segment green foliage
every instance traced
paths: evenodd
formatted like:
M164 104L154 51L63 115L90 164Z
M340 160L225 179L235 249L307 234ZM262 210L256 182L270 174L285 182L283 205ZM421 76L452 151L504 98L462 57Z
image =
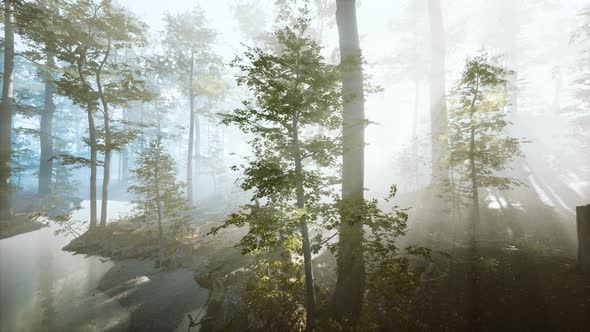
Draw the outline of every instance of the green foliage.
M191 65L191 61L196 62L194 68L195 72L202 72L206 74L210 65L220 64L218 57L211 51L210 46L214 41L216 37L215 32L207 27L207 21L204 12L198 7L194 7L193 9L174 15L166 13L164 17L165 31L163 43L166 48L166 54L167 58L162 62L162 66L179 79L183 92L188 94L190 87L206 90L209 85L204 82L200 82L189 75ZM210 83L215 80L209 79Z
M13 129L13 133L14 139L12 143L11 164L12 162L11 169L12 176L17 178L16 185L20 186L22 176L34 170L38 167L38 154L30 137L38 137L39 135L38 131L33 129L19 127Z
M385 211L381 208L379 200L370 200L365 202L366 234L363 245L365 258L366 276L366 295L363 312L363 318L368 326L374 325L376 330L397 330L407 322L411 303L414 299L414 291L418 287L420 274L412 270L410 264L413 259L430 259L431 249L419 246L412 246L405 248L399 248L397 243L400 237L406 235L408 217L407 210L395 205L390 201L396 196L397 188L392 186L389 195L382 204L391 205L391 210Z
M245 190L253 190L253 199L265 199L264 209L277 210L275 223L289 215L304 213L314 221L314 209L322 196L329 193L329 186L334 183L334 179L311 167L303 167L300 175L295 171L296 153L305 165L315 164L320 167L334 166L340 149L339 139L327 135L337 132L341 124L339 74L336 67L325 64L318 45L304 35L308 21L302 18L297 25L279 30L275 34L283 49L279 54L271 54L257 48L248 48L243 57L235 60L232 65L243 72L237 78L238 84L247 86L254 93L254 100L243 101L243 107L223 116L222 124L236 126L244 132L256 135L250 142L254 150L254 158L247 159L248 163L234 169L243 169L244 175L241 186ZM296 194L297 180L299 176L303 179L306 211L291 210Z
M90 159L83 157L75 156L70 154L64 153L59 153L54 155L51 159L54 160L58 160L62 165L69 166L74 166L75 168L80 167L90 167L91 163ZM104 162L100 161L96 161L97 166L102 166Z
M103 128L97 128L97 147L98 151L105 152L106 149L119 152L123 150L126 146L135 140L141 134L140 130L134 129L120 128L117 126L113 126L111 129L111 134L110 139L108 145L105 139L105 133ZM84 138L84 142L88 145L90 144L88 138Z
M293 262L285 260L281 260L265 257L258 259L253 268L254 275L247 284L243 297L248 306L256 313L256 317L260 323L259 330L264 331L299 331L305 323L305 316L301 306L305 298L303 283L304 279L301 269L300 262Z
M149 147L139 154L137 161L137 167L133 171L133 183L128 189L136 198L133 200L135 216L133 219L138 222L149 223L154 222L158 215L158 210L160 208L164 221L170 225L175 235L181 235L186 229L188 225L188 206L183 194L182 188L182 184L176 180L176 167L173 159L164 149L161 139L159 138L150 143Z
M310 23L305 8L295 24L279 30L273 33L279 45L274 51L268 52L259 48L248 47L243 56L232 61L232 66L240 71L237 77L238 84L246 87L253 93L253 99L243 101L241 108L223 116L222 124L236 126L243 132L254 136L249 142L253 150L253 157L246 159L247 164L232 167L243 172L241 186L244 191L252 191L252 200L256 203L243 206L239 213L232 214L221 227L212 230L213 234L228 226L248 227L248 232L238 244L244 254L268 254L279 255L273 260L259 261L259 264L271 264L281 273L278 284L270 287L286 287L279 290L280 294L292 293L291 297L299 304L282 302L263 294L253 309L265 319L270 319L266 313L275 310L288 313L281 324L289 324L300 319L294 310L306 298L295 295L304 290L279 282L301 277L302 262L291 260L294 255L312 254L309 247L304 247L308 224L316 230L321 229L317 222L323 207L322 199L330 196L333 185L337 183L334 177L327 175L326 168L335 168L341 148L338 132L342 124L341 107L340 75L337 67L327 64L321 54L321 47L309 37L306 31ZM285 305L278 309L269 305ZM264 288L256 293L261 294L265 292ZM299 281L296 286L303 287Z
M472 178L474 174L477 187L494 187L504 191L521 184L517 179L498 175L497 172L505 170L510 161L517 157L523 156L520 146L526 140L505 136L505 129L510 123L507 119L507 99L506 86L508 82L508 77L514 73L499 66L484 53L468 60L461 78L454 89L451 98L449 117L449 164L455 180L453 191L458 195L471 196L472 188ZM463 187L456 184L466 179Z
M138 47L144 45L144 33L146 26L123 8L110 1L99 1L86 0L73 2L64 2L60 8L62 15L54 19L58 25L56 56L66 65L61 76L56 82L57 91L62 95L69 97L76 105L93 114L100 111L106 116L110 117L106 107L128 107L131 101L143 101L151 99L152 95L148 92L138 70L127 63L117 63L115 55L131 47ZM130 141L133 132L118 132L114 127L111 140L106 146L103 142L101 150L119 150Z
M339 74L337 68L324 63L318 44L304 36L308 21L302 18L296 26L284 28L275 33L283 49L280 54L271 54L257 48L248 48L243 58L237 58L232 64L243 72L237 78L239 84L249 87L254 95L254 100L243 101L243 107L223 116L222 124L236 126L244 132L256 135L250 142L254 150L254 157L247 159L248 163L239 167L234 165L235 170L242 169L244 174L241 186L245 190L253 190L253 199L265 201L263 206L246 206L244 212L229 219L227 223L241 226L249 224L261 215L274 217L266 223L278 235L281 227L274 227L279 224L287 225L293 216L306 214L311 222L317 216L320 198L330 193L329 187L335 183L334 177L324 175L320 170L304 167L298 175L295 164L297 152L304 165L315 165L321 167L335 166L340 149L340 139L328 135L337 131L341 125ZM297 179L299 175L303 179L306 207L304 212L293 208L296 194ZM244 221L244 215L250 215L255 217ZM293 149L296 143L299 149Z

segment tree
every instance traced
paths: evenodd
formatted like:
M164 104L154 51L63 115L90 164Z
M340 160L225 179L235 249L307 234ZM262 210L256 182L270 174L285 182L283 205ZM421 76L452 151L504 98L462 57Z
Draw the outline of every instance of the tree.
M13 92L14 86L14 31L13 20L14 0L5 0L4 5L4 65L1 108L0 113L0 220L5 221L12 219L12 196L11 173L12 129L12 117L14 106L14 96Z
M365 277L365 270L363 258L363 223L362 206L364 202L364 139L365 118L364 111L364 93L361 48L360 50L356 13L356 0L337 0L337 8L336 13L341 61L343 108L342 134L343 138L342 193L342 202L341 223L339 231L339 245L337 261L338 278L333 302L336 316L340 319L348 317L356 318L360 312L363 298Z
M182 190L182 186L176 179L176 168L174 160L164 149L161 137L157 137L139 156L137 168L132 171L135 183L127 189L136 197L133 201L136 221L149 222L156 216L157 218L159 249L159 263L162 264L164 260L164 238L163 223L171 224L176 234L181 234L188 224L188 206Z
M233 64L243 72L237 78L238 84L249 87L254 96L254 100L245 100L242 108L224 116L223 123L236 125L242 132L256 135L250 142L254 155L243 168L244 179L241 188L254 191L252 199L257 203L244 206L241 212L230 216L223 227L231 225L249 226L249 232L239 243L244 253L279 252L283 263L292 261L291 253L302 255L305 286L306 330L312 330L315 317L315 294L312 264L312 248L309 226L316 223L323 204L321 200L329 194L335 178L325 175L321 168L334 167L341 148L339 139L328 136L340 129L342 119L340 110L341 98L339 80L340 76L336 67L326 64L320 53L321 48L305 33L310 23L307 10L303 8L301 15L294 24L277 31L274 35L280 47L272 53L256 48L248 48L243 57L235 60Z
M195 62L197 61L202 64L210 61L213 57L210 53L209 46L213 42L215 35L213 31L207 28L204 13L198 8L193 8L192 10L175 16L167 13L164 18L166 26L164 43L168 48L172 61L171 66L181 83L183 92L187 94L189 101L189 134L187 164L187 196L188 200L192 205L193 197L193 157L194 144L199 148L200 128L196 114L195 105Z
M56 64L56 34L59 28L59 7L61 0L38 0L36 1L23 3L17 12L17 27L20 35L27 44L28 48L22 55L40 67L39 71L44 83L44 97L43 108L40 118L39 138L40 144L38 187L38 194L51 194L51 188L53 168L53 119L56 108L54 97L55 93L54 78L57 69ZM39 62L44 60L44 64Z
M479 189L486 187L496 187L504 191L520 184L519 180L494 174L503 170L512 159L522 156L520 146L525 140L504 136L504 129L511 123L506 120L507 97L505 87L512 72L496 64L488 58L487 54L483 53L467 60L461 79L457 83L452 96L452 107L449 122L449 126L451 130L449 148L449 165L453 171L453 178L466 178L469 183L469 196L472 200L473 206L472 230L475 235L480 222L479 195Z
M122 8L106 0L97 1L87 0L66 4L61 22L62 32L58 43L59 47L57 51L58 58L69 65L57 83L58 90L61 94L69 97L76 104L87 111L89 136L86 142L90 148L90 159L82 158L65 158L68 163L80 162L90 167L91 171L90 182L90 229L95 228L97 221L96 182L97 168L101 163L104 167L102 191L101 217L100 226L106 225L110 168L110 152L129 142L132 137L127 133L114 134L110 128L111 106L127 106L127 101L147 98L142 87L142 81L138 80L128 66L109 62L112 56L118 49L140 44L143 42L142 32L145 26ZM103 127L100 131L95 124L95 115L98 111L103 114ZM104 153L104 161L100 163L97 157L99 151ZM113 136L119 136L120 140L116 140Z
M445 183L448 178L448 169L445 163L446 157L448 153L447 148L447 117L446 102L445 57L446 53L444 29L440 5L440 0L429 0L428 3L430 22L431 47L432 55L430 74L430 104L431 126L432 175L432 182Z
M572 39L578 44L578 53L580 57L577 62L577 76L574 82L576 86L576 96L578 100L577 111L576 117L574 121L575 135L580 141L582 150L586 152L586 157L590 156L588 153L590 146L590 79L590 59L588 55L590 48L590 5L582 10L580 14L584 18L583 25L576 29L572 35Z
M103 176L100 226L106 226L107 215L108 193L110 176L111 156L111 151L119 151L135 138L135 133L131 131L111 131L111 114L110 107L119 106L128 107L129 101L149 99L149 94L145 91L143 81L137 78L132 68L124 63L110 63L112 55L120 48L143 45L143 33L145 26L121 8L105 5L105 23L102 39L106 39L106 49L103 57L96 71L96 86L102 106L104 140L103 151L104 155L103 170Z

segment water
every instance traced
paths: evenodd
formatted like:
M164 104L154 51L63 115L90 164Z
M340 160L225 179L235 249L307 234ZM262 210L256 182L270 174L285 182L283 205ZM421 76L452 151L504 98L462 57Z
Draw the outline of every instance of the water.
M192 294L191 298L180 306L173 306L178 322L172 322L167 330L173 330L186 324L183 319L184 313L193 312L203 306L208 294L194 282L190 271L159 272L151 267L151 263L127 261L115 263L100 257L77 255L60 250L72 239L73 235L64 233L59 235L53 235L56 228L52 226L35 231L0 240L0 331L127 331L136 328L135 318L145 315L140 308L151 308L158 302L175 304L167 296L166 289L173 289L186 294ZM129 205L123 202L114 202L108 212L115 218L129 211ZM88 210L88 202L84 201L81 209L73 213L72 220L87 220ZM112 289L125 287L126 293L117 293ZM155 290L165 290L157 292L158 299L149 294ZM101 280L108 275L107 289ZM130 298L134 305L130 307L124 305ZM162 325L157 328L162 331ZM166 315L165 309L161 314Z

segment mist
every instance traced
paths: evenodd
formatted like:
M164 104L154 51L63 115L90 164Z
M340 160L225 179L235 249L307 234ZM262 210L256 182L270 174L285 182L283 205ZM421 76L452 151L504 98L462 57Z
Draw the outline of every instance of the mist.
M590 2L581 0L387 0L221 0L217 1L61 0L2 0L0 151L0 331L578 331L590 324L590 61Z

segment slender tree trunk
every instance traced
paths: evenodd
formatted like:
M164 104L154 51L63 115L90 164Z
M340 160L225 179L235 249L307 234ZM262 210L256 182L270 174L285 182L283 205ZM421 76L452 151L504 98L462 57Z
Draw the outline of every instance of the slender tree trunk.
M300 227L303 240L304 267L306 291L306 331L312 331L313 329L315 318L315 295L311 248L307 221L307 217L303 215L300 221ZM300 210L305 208L305 197L303 181L302 164L301 153L299 143L298 115L294 113L292 122L293 128L293 148L295 163L295 172L297 179L296 188L297 206Z
M88 121L89 138L88 143L90 150L90 179L89 183L90 199L90 221L89 230L91 231L95 229L97 224L97 192L96 188L97 180L97 145L96 128L94 120L94 106L88 105L86 110ZM87 84L86 77L83 69L86 55L84 51L80 56L77 62L77 66L78 74L80 79L81 85L85 86Z
M440 5L440 0L428 0L428 5L430 21L431 41L432 60L430 76L430 103L431 125L432 173L432 183L435 185L444 183L448 178L448 168L446 165L446 160L448 153L447 133L448 129L446 107L445 57L446 53L444 30Z
M581 271L586 273L590 273L590 204L584 206L576 206L576 216L578 243L578 259L577 263L578 267Z
M160 156L159 152L160 146L159 147L160 142L158 142L157 151L157 162L155 168L155 186L157 207L158 229L159 251L159 261L160 267L163 262L164 255L163 252L163 230L162 225L163 213L163 209L160 194L160 190L159 186L160 182L159 171L158 173L159 168L159 164ZM158 136L158 141L161 138Z
M121 175L120 180L121 184L125 187L127 187L128 183L129 165L129 150L128 146L127 146L123 148L121 155ZM128 114L126 109L124 109L123 112L123 116L125 121L128 121ZM125 128L127 129L127 124L125 124Z
M419 88L420 82L417 78L414 83L415 83L414 109L413 116L413 122L412 135L414 154L414 163L415 191L418 191L419 187L419 161L418 157L420 154L419 148L420 148L419 144L418 135L418 121L420 89Z
M339 37L339 43L341 58L343 93L344 102L343 109L343 153L341 225L339 231L339 240L337 266L337 282L334 297L333 305L336 318L356 320L360 313L363 298L365 277L365 270L363 252L363 223L362 206L364 202L364 129L365 125L364 104L364 92L361 53L359 40L356 13L356 0L337 0L337 8L336 15Z
M97 222L97 150L96 127L94 121L93 111L90 107L87 111L89 130L90 159L90 224L89 229L92 230L96 228Z
M51 193L50 185L52 181L53 165L52 157L53 155L53 117L55 110L54 95L55 91L53 81L53 72L55 68L55 56L53 52L47 52L47 70L45 74L45 78L44 109L41 115L40 128L40 158L39 167L38 190L38 194L47 194Z
M477 234L480 221L479 196L479 191L477 177L477 171L475 163L476 152L475 140L476 136L474 119L475 111L475 104L477 100L479 92L479 80L477 80L476 86L473 98L471 103L470 110L470 145L469 149L470 169L470 179L472 183L473 210L472 229L473 242L475 242L475 238Z
M201 142L201 134L200 119L198 114L195 109L195 113L194 117L195 121L194 127L195 131L194 142L194 153L195 167L193 182L193 187L198 188L199 184L199 180L201 172L201 156L200 152ZM198 200L198 196L193 198Z
M470 311L469 316L469 323L471 331L476 331L480 330L479 325L479 315L480 289L479 280L480 274L478 268L477 261L479 257L478 248L478 243L477 239L479 230L480 219L479 200L479 191L477 177L477 173L475 161L476 155L476 150L475 143L476 135L474 119L475 108L474 107L478 92L478 87L472 101L470 117L470 147L469 151L470 171L470 178L472 186L473 206L473 213L470 238L471 244L470 252L471 260L469 275L469 292L471 296L471 302L468 306Z
M195 126L194 94L193 88L194 66L194 51L191 50L190 68L189 77L189 99L190 115L188 151L187 162L187 199L190 205L193 203L193 169L192 165L193 159L193 149Z
M472 230L474 237L477 233L480 222L479 196L479 190L477 178L477 174L475 162L475 129L472 125L470 136L470 176L472 184L472 190L473 202L474 214L472 222Z
M12 219L12 196L11 173L12 125L13 101L14 61L13 0L6 0L4 3L4 64L2 97L0 116L0 221L7 221Z
M104 141L105 147L104 154L103 177L102 189L100 227L106 227L108 215L108 195L110 175L110 166L112 146L111 138L110 119L108 104L102 85L101 78L102 71L110 55L111 44L111 40L108 38L107 48L104 57L101 62L97 71L96 80L98 90L103 108L104 128Z

